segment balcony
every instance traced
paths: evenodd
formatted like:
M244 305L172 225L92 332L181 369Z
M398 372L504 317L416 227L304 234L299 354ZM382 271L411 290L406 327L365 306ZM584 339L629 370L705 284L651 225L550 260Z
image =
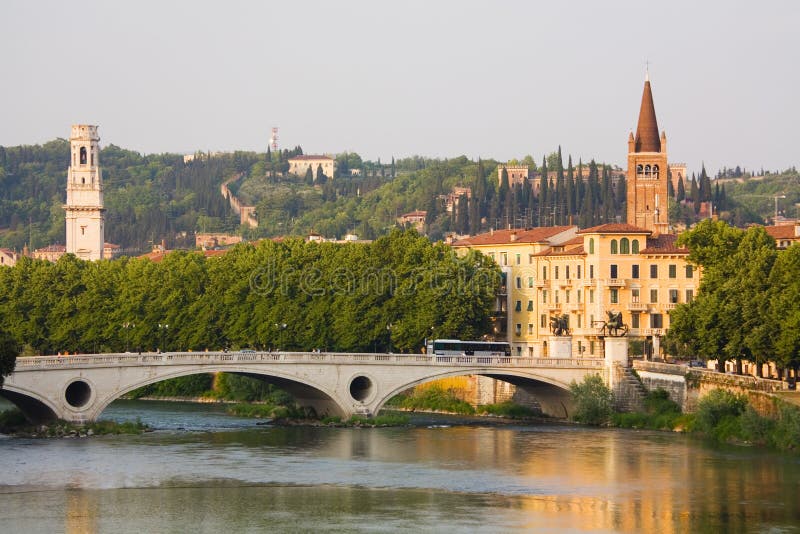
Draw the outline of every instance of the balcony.
M557 285L561 288L571 288L574 282L570 279L566 279L564 280L559 280L557 281Z
M562 307L561 303L553 303L545 305L546 309L552 312L556 312L561 311Z
M664 329L658 328L648 328L643 331L645 336L660 336L664 335Z
M550 280L546 279L544 280L538 279L534 281L535 287L540 288L549 288L550 286Z
M570 303L565 305L565 309L570 312L578 312L583 311L583 304L581 303Z
M666 303L662 305L662 308L667 311L675 309L678 304L676 303Z
M609 287L624 287L626 282L625 279L611 278L613 279L606 279L605 281L605 285Z
M580 284L584 287L592 287L596 286L597 279L583 279Z
M627 309L630 311L636 311L643 312L647 310L647 304L640 302L632 302L627 304Z

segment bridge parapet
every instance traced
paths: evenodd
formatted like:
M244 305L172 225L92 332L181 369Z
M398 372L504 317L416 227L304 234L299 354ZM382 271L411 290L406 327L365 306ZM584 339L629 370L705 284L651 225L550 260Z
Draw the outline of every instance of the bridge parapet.
M18 358L15 371L19 372L28 370L50 368L115 367L150 365L220 364L225 363L307 363L339 365L344 364L362 364L371 365L392 364L430 366L464 366L487 365L496 367L533 368L602 368L605 361L601 358L542 358L491 356L442 356L418 354L304 352L168 352L139 354L125 353L97 354L82 354L66 356L39 356Z

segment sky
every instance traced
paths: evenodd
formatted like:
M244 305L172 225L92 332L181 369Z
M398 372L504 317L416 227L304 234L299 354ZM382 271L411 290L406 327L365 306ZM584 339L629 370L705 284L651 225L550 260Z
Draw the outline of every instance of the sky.
M667 134L669 161L686 163L691 173L704 164L711 174L723 166L778 170L797 165L800 142L800 45L797 24L800 19L800 2L792 1L481 1L444 0L372 1L94 1L4 0L0 20L0 49L4 50L0 95L0 145L35 144L70 135L70 124L99 124L101 141L144 153L248 150L265 151L272 127L279 127L279 147L302 146L305 153L358 152L363 158L382 161L409 156L489 158L504 160L532 155L537 162L560 145L565 155L626 166L628 133L636 127L646 67L651 81L659 128Z

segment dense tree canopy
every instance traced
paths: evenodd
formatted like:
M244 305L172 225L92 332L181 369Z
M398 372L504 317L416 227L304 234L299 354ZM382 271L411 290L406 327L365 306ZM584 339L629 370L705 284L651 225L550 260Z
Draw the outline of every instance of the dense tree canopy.
M147 259L122 259L87 263L68 254L55 264L23 258L14 268L0 267L0 319L15 341L34 353L123 351L128 350L196 350L244 347L351 351L396 350L418 352L426 337L458 337L474 340L489 331L488 319L500 275L491 261L475 252L460 258L446 245L432 243L413 232L396 231L370 244L311 243L300 240L270 241L239 245L224 255L207 258L196 252L174 252L157 264Z
M667 340L667 348L675 354L717 360L721 371L725 361L776 362L780 368L795 367L800 363L800 337L797 333L800 322L800 256L800 246L795 245L784 251L776 251L775 242L762 227L752 227L745 231L733 228L723 222L707 220L680 236L678 242L690 248L689 261L701 268L703 274L699 292L693 302L678 306L671 314L671 324Z

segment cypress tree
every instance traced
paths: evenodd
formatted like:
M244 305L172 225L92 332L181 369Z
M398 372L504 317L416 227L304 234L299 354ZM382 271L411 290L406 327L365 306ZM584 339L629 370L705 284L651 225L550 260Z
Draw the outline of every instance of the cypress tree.
M548 180L548 174L547 161L546 156L543 156L543 160L541 170L540 184L539 195L539 203L541 208L545 210L548 205L549 201Z
M565 198L566 202L565 223L571 224L571 218L575 213L575 192L574 171L571 156L570 154L568 157L568 163L567 174L565 184Z
M681 202L685 200L685 188L684 183L683 176L679 176L678 181L677 192L676 201Z

